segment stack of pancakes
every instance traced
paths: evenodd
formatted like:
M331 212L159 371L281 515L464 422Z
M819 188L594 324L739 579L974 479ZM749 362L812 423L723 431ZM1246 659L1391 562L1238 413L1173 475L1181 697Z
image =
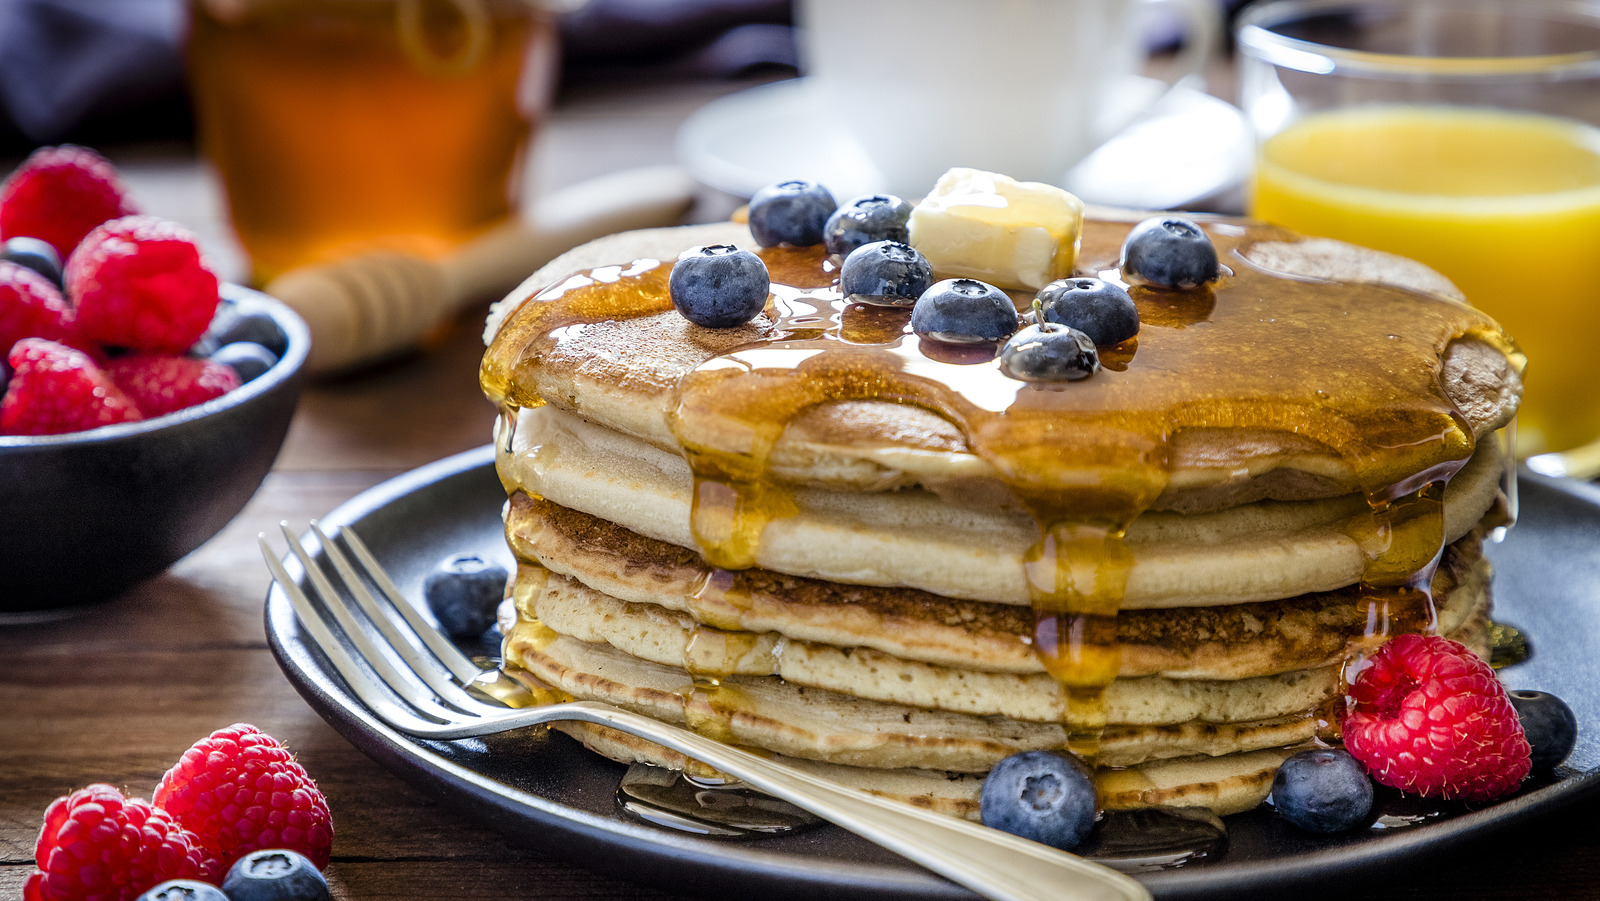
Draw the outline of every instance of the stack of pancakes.
M1136 340L1102 351L1106 369L1080 384L1030 385L1005 379L985 354L911 336L902 311L852 305L832 288L835 269L819 249L764 249L775 287L767 312L746 326L715 331L690 324L669 307L665 276L680 251L697 244L754 242L738 223L624 233L575 249L536 274L492 315L482 385L503 411L497 436L508 540L519 562L505 657L565 694L612 703L774 755L823 776L935 809L974 817L984 773L1012 752L1069 746L1094 757L1102 807L1201 806L1226 814L1260 803L1282 758L1335 729L1344 667L1354 653L1399 630L1432 629L1484 651L1490 584L1480 543L1504 518L1505 455L1493 435L1516 411L1521 359L1492 321L1454 299L1451 285L1411 261L1238 221L1207 222L1230 271L1213 287L1186 293L1134 288L1144 326ZM654 745L591 725L559 726L608 758L686 768L698 765ZM1076 271L1111 277L1130 220L1087 221Z

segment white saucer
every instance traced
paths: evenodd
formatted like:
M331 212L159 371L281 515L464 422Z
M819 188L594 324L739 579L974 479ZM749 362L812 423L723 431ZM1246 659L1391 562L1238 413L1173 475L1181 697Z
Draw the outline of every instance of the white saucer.
M885 190L880 174L857 143L838 126L815 83L802 77L751 88L714 100L692 114L677 132L678 160L701 182L745 198L767 184L790 178L809 178L825 185L840 199ZM1091 203L1146 209L1199 209L1218 212L1238 212L1241 187L1252 166L1251 138L1240 110L1224 101L1180 85L1161 101L1064 175L1059 184ZM1137 91L1159 89L1159 84L1142 78L1128 88Z

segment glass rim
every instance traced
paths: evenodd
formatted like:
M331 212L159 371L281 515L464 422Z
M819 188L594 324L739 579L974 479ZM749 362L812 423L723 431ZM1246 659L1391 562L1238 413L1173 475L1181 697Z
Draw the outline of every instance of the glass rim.
M1424 6L1416 0L1268 0L1245 9L1234 31L1239 49L1251 57L1277 66L1315 74L1328 74L1338 71L1376 75L1504 78L1508 76L1569 77L1576 75L1600 75L1600 48L1566 53L1509 56L1447 57L1386 53L1337 47L1288 36L1272 30L1314 13L1381 8L1403 11ZM1508 12L1566 13L1562 18L1591 20L1600 31L1600 12L1591 0L1520 0L1513 6L1478 0L1472 6Z

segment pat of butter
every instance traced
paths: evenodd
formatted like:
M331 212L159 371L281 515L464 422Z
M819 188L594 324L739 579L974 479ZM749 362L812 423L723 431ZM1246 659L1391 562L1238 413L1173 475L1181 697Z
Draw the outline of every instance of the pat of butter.
M1035 182L1020 182L1006 176L975 169L953 168L940 177L930 193L914 208L909 221L910 243L928 258L936 273L942 277L969 277L987 281L1003 289L1034 290L1072 273L1081 240L1084 205L1078 197L1056 186Z

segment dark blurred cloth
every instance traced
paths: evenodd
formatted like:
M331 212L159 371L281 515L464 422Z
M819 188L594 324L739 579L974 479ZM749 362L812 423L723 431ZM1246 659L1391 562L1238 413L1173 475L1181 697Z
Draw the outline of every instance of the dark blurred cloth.
M569 72L596 67L672 64L706 77L732 77L760 67L796 67L796 56L790 0L593 0L565 18L562 25L563 51Z
M145 135L188 125L183 92L182 38L184 13L183 0L0 0L0 102L6 115L2 136L31 145L74 139L89 140L117 134Z

